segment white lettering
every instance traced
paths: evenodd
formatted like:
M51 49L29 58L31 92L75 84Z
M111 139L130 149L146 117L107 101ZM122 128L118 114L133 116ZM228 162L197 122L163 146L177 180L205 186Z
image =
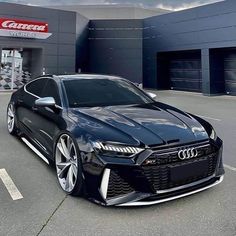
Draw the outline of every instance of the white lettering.
M2 27L7 28L8 28L8 24L10 23L14 23L14 21L5 21L2 23Z
M46 25L27 24L19 23L16 22L11 20L7 20L7 21L2 22L2 26L3 28L16 29L24 30L35 31L40 31L44 32L46 29Z
M39 27L38 25L38 30L41 31L45 31L46 26L44 25L40 25Z
M21 28L25 25L21 23L17 25L17 29L23 29Z

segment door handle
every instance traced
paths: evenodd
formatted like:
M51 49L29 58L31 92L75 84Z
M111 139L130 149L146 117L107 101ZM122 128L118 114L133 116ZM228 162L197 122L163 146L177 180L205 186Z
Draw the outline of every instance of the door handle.
M34 106L32 108L33 111L38 111L38 108Z
M20 95L17 100L18 102L18 104L22 104L24 101L24 99L22 95Z

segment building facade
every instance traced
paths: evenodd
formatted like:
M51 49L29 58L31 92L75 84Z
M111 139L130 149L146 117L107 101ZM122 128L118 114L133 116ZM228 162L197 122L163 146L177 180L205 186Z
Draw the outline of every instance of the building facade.
M116 19L114 15L110 17L103 15L105 19L101 19L101 12L99 12L99 19L89 19L83 15L81 9L76 12L4 3L0 3L0 54L1 58L0 90L12 88L16 88L31 78L43 73L64 74L78 72L86 72L108 74L122 76L134 82L143 83L144 87L155 89L170 89L199 92L207 95L224 94L236 95L236 1L232 0L225 1L177 12L173 12L140 19L128 19L122 18L122 11ZM89 12L96 12L96 8L89 7Z
M66 11L20 5L5 3L0 3L0 60L1 64L0 79L0 91L18 88L31 79L43 73L50 74L59 74L74 73L76 67L83 69L85 63L87 63L87 50L84 56L84 49L81 44L86 45L87 39L87 28L88 20L84 17L74 12L68 12ZM76 60L76 53L84 59Z
M236 5L236 1L230 0L217 3L182 11L151 18L144 19L143 42L144 51L143 58L143 75L145 87L161 89L174 89L201 92L206 95L215 94L229 94L236 95Z

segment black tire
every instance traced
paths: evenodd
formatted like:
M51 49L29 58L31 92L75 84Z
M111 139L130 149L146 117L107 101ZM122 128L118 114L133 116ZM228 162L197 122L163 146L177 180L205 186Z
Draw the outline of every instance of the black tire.
M54 148L54 155L55 165L57 177L59 184L63 190L65 192L70 195L77 196L82 196L84 193L84 182L82 168L82 162L80 156L79 148L77 143L75 139L73 138L71 134L70 134L66 132L61 134L60 135L55 143ZM69 143L73 141L73 144L70 151L70 156L71 160L69 162L68 157L68 152L66 156L62 154L67 152L59 150L62 148L62 144L63 140L68 143L67 137L68 138L70 139ZM68 178L73 180L74 180L73 188L69 187L67 187ZM70 167L68 167L68 173L66 169L61 175L63 168L64 163L69 163ZM77 174L74 173L75 167L76 165L77 169ZM76 154L76 161L74 160L75 155L72 154ZM70 178L71 174L74 175ZM75 177L76 175L76 178L72 178ZM68 149L69 151L69 146Z
M7 129L9 133L9 134L14 135L16 135L18 130L17 131L16 121L15 108L13 103L11 101L8 105L7 110L7 115L6 119L7 123Z

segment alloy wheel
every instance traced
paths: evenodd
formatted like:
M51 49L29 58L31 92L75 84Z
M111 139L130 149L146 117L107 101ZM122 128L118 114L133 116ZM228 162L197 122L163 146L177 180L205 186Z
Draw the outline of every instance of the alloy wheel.
M62 189L68 193L71 193L74 189L78 176L78 157L76 148L74 142L70 136L66 134L62 134L64 135L61 135L58 141L56 146L55 161L57 173L57 176Z
M9 133L12 133L14 129L15 122L14 109L12 104L11 103L8 107L7 116L7 125Z

